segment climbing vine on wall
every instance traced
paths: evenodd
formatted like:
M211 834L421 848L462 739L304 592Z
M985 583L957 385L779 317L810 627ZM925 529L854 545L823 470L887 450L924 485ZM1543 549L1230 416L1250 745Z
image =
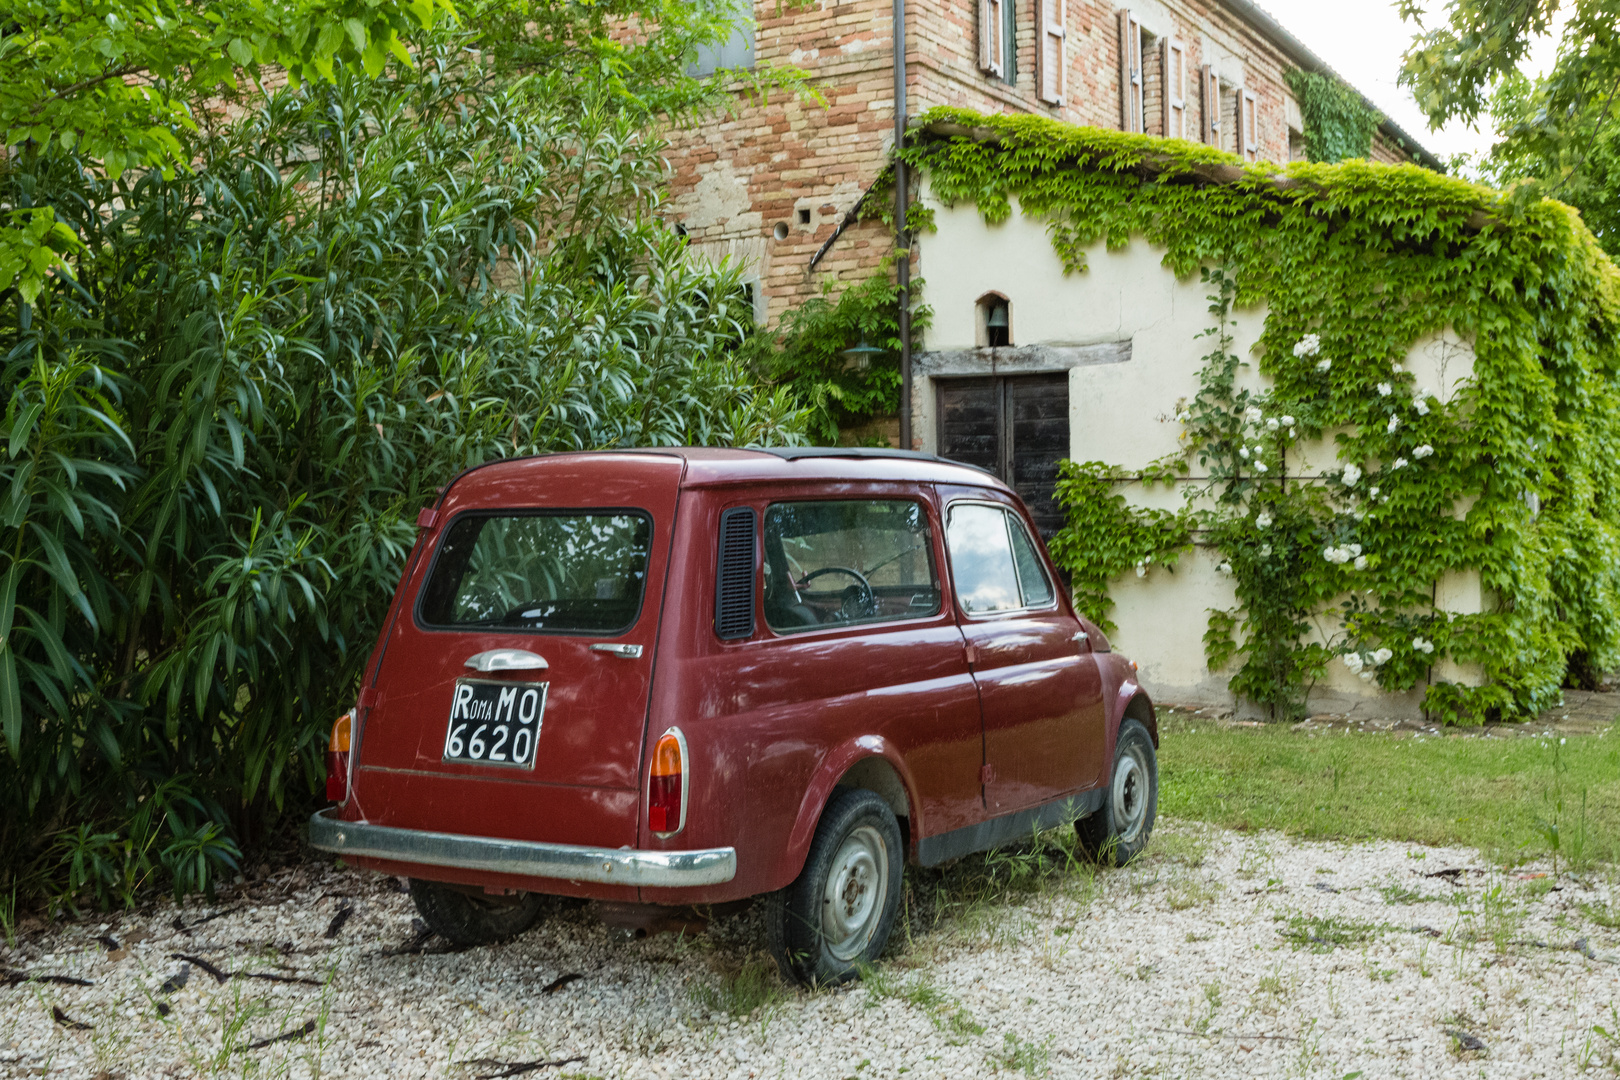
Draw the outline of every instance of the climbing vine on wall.
M1180 408L1184 450L1156 464L1148 480L1178 477L1198 498L1196 513L1139 510L1099 486L1123 475L1103 462L1066 467L1063 492L1070 523L1052 545L1087 604L1148 554L1167 564L1185 547L1174 530L1195 528L1233 578L1237 607L1211 613L1205 644L1211 667L1234 666L1232 690L1283 717L1300 714L1310 688L1334 661L1390 692L1425 686L1424 707L1455 723L1536 711L1554 703L1571 654L1597 671L1620 665L1620 400L1617 391L1620 276L1570 209L1550 201L1514 208L1488 189L1406 165L1247 165L1205 146L1068 126L1036 117L989 117L959 110L934 110L905 154L943 203L973 203L989 224L1018 212L1042 219L1068 272L1085 272L1087 250L1100 241L1116 251L1138 237L1164 250L1163 264L1179 276L1202 274L1211 294L1211 328L1196 395ZM1449 329L1474 348L1473 376L1457 386L1423 386L1403 365L1415 341ZM1486 609L1460 615L1437 604L1436 584L1451 573L1479 572ZM1233 349L1232 311L1265 305L1265 329L1248 357ZM1285 480L1284 460L1313 446L1328 457L1312 481ZM1446 678L1448 661L1482 668L1483 687ZM1252 363L1262 380L1239 376Z
M1300 106L1304 127L1304 143L1308 160L1321 163L1333 163L1352 158L1364 158L1370 155L1375 131L1383 120L1382 115L1370 108L1357 92L1332 76L1290 68L1284 76Z

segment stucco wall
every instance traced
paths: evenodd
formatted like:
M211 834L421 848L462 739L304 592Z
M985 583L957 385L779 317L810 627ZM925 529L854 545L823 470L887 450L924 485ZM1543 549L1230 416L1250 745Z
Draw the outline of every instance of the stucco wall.
M1041 222L1023 218L1015 206L1009 221L991 228L971 205L947 209L932 197L925 178L921 198L935 213L936 231L919 239L920 270L935 318L916 368L913 421L924 450L936 449L936 381L944 376L1068 369L1072 459L1099 460L1134 470L1176 450L1183 427L1174 419L1179 401L1195 396L1201 359L1211 345L1198 335L1211 325L1207 287L1195 276L1179 280L1162 265L1163 251L1139 239L1116 253L1099 244L1089 252L1086 272L1066 276ZM1231 704L1224 676L1207 668L1202 642L1209 608L1234 606L1233 582L1216 570L1220 559L1211 549L1197 547L1171 572L1154 567L1141 579L1129 575L1113 587L1115 644L1140 664L1144 683L1161 701ZM1312 709L1370 715L1417 715L1422 692L1388 695L1335 663L1311 695ZM1454 334L1445 331L1414 342L1407 361L1418 382L1448 400L1472 373L1472 350ZM990 291L1009 300L1012 346L1001 349L976 348L976 303ZM1458 572L1436 583L1436 604L1442 611L1477 612L1491 604L1474 572ZM1305 481L1337 468L1332 438L1289 452L1287 477ZM1130 484L1121 489L1134 503L1169 508L1185 505L1183 491ZM1237 311L1235 351L1247 356L1264 327L1264 309ZM1437 664L1434 679L1477 684L1479 673ZM1331 611L1317 619L1317 637L1329 641L1339 628ZM1239 378L1254 389L1264 388L1265 380L1251 366Z

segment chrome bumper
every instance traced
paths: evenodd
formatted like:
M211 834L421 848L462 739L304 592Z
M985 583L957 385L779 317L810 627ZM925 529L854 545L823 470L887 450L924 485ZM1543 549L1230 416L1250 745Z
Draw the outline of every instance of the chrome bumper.
M508 840L408 829L337 820L330 810L314 813L309 824L310 846L333 854L525 876L643 887L677 887L713 885L731 881L737 872L735 848L676 851L609 849L576 845Z

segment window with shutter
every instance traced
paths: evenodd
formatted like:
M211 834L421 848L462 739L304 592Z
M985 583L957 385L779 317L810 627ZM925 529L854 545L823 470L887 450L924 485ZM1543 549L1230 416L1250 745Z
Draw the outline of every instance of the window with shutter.
M1143 120L1142 35L1140 22L1127 8L1119 11L1120 41L1119 45L1122 113L1122 130L1137 133L1145 132Z
M1060 105L1064 101L1066 58L1065 0L1037 0L1039 35L1037 70L1038 93L1041 100L1049 104Z
M1248 161L1258 161L1257 105L1255 96L1251 91L1243 90L1238 105L1238 134L1237 145L1241 156Z
M755 614L756 515L752 508L742 507L723 511L720 519L715 607L715 626L717 637L730 640L752 637L754 632Z
M1166 137L1186 139L1189 134L1186 121L1186 100L1188 95L1186 50L1183 42L1175 38L1166 38L1161 41L1161 70L1164 85L1161 99L1163 106L1163 133Z
M1210 65L1205 65L1202 69L1202 142L1217 147L1221 145L1222 124L1221 119L1221 86L1219 77Z
M1003 0L979 0L979 65L985 73L998 77L1004 77L1004 23Z

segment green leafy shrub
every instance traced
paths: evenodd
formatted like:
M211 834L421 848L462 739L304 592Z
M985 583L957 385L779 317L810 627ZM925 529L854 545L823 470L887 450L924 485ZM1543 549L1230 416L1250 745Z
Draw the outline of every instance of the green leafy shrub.
M764 386L737 351L751 325L733 269L698 266L656 212L665 173L647 109L670 97L628 98L619 79L641 69L616 45L582 70L526 55L509 67L494 66L470 30L444 31L414 58L374 79L340 66L334 83L222 102L185 149L190 171L105 174L60 148L24 150L0 169L0 204L50 207L84 242L74 279L59 277L31 302L0 292L0 637L0 879L9 891L125 903L150 881L201 890L289 812L305 813L320 782L325 730L348 703L414 537L413 517L460 468L500 456L621 445L798 442L806 416L787 389ZM678 78L689 41L664 55L663 75Z

